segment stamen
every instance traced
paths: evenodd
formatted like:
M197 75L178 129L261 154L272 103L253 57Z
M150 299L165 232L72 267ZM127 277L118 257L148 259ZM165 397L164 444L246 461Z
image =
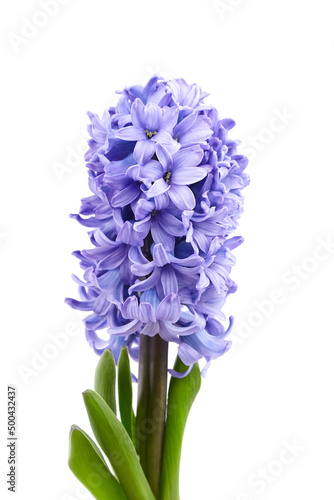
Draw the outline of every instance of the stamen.
M148 138L150 139L155 135L158 133L156 131L152 132L152 131L145 130L145 132Z
M166 172L163 177L163 178L167 184L170 182L171 176L172 175L171 172Z

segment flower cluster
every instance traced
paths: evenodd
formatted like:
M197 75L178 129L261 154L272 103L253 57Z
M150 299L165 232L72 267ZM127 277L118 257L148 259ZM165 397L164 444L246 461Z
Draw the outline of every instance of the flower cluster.
M135 86L122 91L117 105L104 113L102 119L91 113L89 130L91 137L86 158L92 195L83 199L79 215L71 216L90 229L89 236L94 248L74 252L84 270L84 282L75 276L82 300L66 299L73 308L92 312L84 319L87 339L98 355L109 347L117 359L121 348L126 344L133 359L138 357L139 335L160 335L165 341L177 343L179 357L189 367L203 357L209 362L224 353L229 347L223 322L225 318L221 310L228 294L237 290L229 275L235 259L230 251L242 242L242 238L229 236L235 229L242 210L243 198L240 191L250 182L244 171L248 160L237 153L238 141L228 140L228 132L236 124L230 119L220 119L215 108L204 103L205 93L195 84L189 85L182 79L166 81L154 76L145 87Z

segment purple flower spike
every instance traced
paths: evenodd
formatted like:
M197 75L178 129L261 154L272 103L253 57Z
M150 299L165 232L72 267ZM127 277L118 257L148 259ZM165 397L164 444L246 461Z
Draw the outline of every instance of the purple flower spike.
M231 118L220 119L216 109L203 101L208 95L195 84L189 84L182 79L167 81L153 76L145 87L135 86L122 90L117 106L106 111L101 118L89 112L91 123L88 128L91 138L86 156L91 196L83 199L80 214L71 216L88 228L92 248L75 253L84 272L83 280L73 276L79 286L80 300L66 299L70 307L91 313L84 319L87 341L99 355L107 348L111 349L117 360L122 346L127 346L132 358L137 360L140 335L155 336L177 344L179 356L189 370L184 373L169 372L176 377L184 376L199 359L206 359L203 375L212 361L226 352L231 347L223 323L225 319L222 309L228 295L238 289L229 274L236 261L232 252L242 241L241 237L232 236L243 208L242 189L250 182L246 172L247 158L237 153L238 142L227 137L235 123Z

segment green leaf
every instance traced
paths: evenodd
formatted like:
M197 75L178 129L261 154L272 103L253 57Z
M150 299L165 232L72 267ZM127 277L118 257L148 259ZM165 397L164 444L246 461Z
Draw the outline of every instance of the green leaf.
M135 423L135 417L132 406L132 378L129 357L127 347L121 349L121 351L118 363L118 390L119 408L120 412L121 420L131 439L134 441L134 435L133 431Z
M95 390L104 400L109 406L116 415L116 398L115 394L116 376L116 366L114 357L110 349L105 349L100 359L96 369L95 376L95 382L94 384Z
M126 430L114 413L100 396L94 391L88 390L83 393L84 400L92 428L97 441L108 458L123 489L127 497L127 500L156 500L148 483L141 466L133 444Z
M179 379L174 377L171 378L168 395L168 404L164 446L161 485L161 493L160 500L179 500L179 474L183 436L189 412L201 386L201 376L198 363L196 363L189 374L184 378ZM178 372L184 372L189 368L177 357L174 369Z
M78 479L92 494L98 500L127 500L126 496L121 486L109 470L101 453L97 446L89 436L77 426L72 426L70 433L69 467L74 474Z

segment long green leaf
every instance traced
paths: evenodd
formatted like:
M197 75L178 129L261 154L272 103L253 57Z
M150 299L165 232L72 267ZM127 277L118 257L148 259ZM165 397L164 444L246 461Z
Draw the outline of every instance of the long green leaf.
M131 439L134 441L134 437L133 433L135 416L133 411L132 404L132 378L129 357L127 348L123 348L121 351L118 363L118 390L119 408L120 412L121 420Z
M184 378L179 379L174 377L171 378L168 395L168 404L164 446L161 485L161 493L160 500L179 500L179 475L182 445L183 436L189 412L194 401L199 391L201 383L201 376L198 363L196 363L189 374ZM177 358L174 368L177 372L182 372L186 371L188 367L183 364L181 360Z
M105 349L103 353L96 368L94 386L96 391L104 400L109 406L116 415L116 398L115 394L116 376L116 366L114 357L112 353L109 349Z
M127 500L124 491L107 466L101 452L91 438L77 426L72 426L70 433L69 467L74 474L78 479L92 494L98 500Z
M121 422L119 422L115 414L100 396L94 391L89 390L83 393L84 400L92 428L97 441L108 458L123 489L126 494L128 500L156 500L144 474L133 444L127 432Z

